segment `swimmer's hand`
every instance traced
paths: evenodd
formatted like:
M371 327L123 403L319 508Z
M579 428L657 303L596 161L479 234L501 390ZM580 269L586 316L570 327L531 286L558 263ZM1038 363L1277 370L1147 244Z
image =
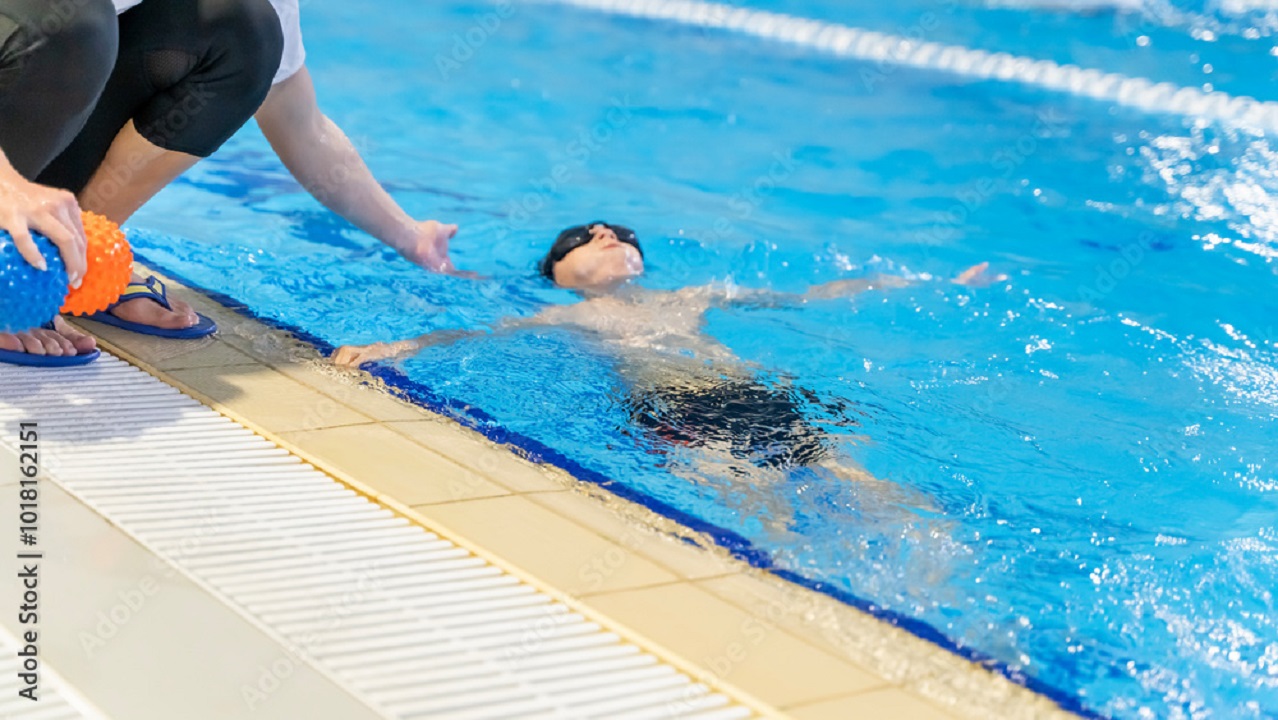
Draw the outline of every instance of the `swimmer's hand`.
M395 246L397 250L404 258L430 272L466 275L457 271L449 257L449 243L459 230L456 224L444 224L434 220L418 221L402 245Z
M367 345L348 345L340 347L334 352L332 359L336 365L348 367L358 367L367 363L389 358L402 356L419 350L421 346L417 340L406 340L390 343L375 343Z
M995 283L1007 281L1008 275L1000 273L996 274L988 272L989 262L984 262L967 269L953 279L953 283L970 287L986 287Z
M501 323L494 330L465 330L461 329L439 330L425 334L416 338L387 343L375 343L361 346L355 345L342 346L333 353L333 362L340 366L357 367L365 363L414 354L428 347L443 346L470 339L515 331L527 324L525 320L515 319Z

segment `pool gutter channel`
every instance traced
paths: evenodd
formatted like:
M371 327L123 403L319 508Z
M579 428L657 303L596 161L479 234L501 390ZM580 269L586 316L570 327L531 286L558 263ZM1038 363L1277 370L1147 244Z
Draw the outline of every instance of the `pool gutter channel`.
M766 717L837 717L841 707L862 707L857 698L902 693L914 702L903 717L938 717L1063 718L1076 716L1062 707L1061 698L1041 694L1009 680L996 669L933 643L924 633L911 632L808 588L769 568L759 569L741 559L741 551L711 532L683 526L635 499L610 492L617 485L575 478L558 468L540 467L548 486L514 493L518 496L570 495L620 517L622 528L642 523L694 553L715 570L693 571L677 582L700 589L721 579L745 580L764 597L779 598L801 610L802 619L786 618L784 632L819 650L819 655L871 666L881 682L860 689L791 703L771 702L724 677L712 658L696 659L655 639L652 623L632 615L624 622L607 610L610 595L625 594L626 587L614 592L583 593L548 582L544 572L531 571L472 537L464 526L455 528L444 511L451 503L418 503L378 486L376 480L330 462L297 438L307 431L272 425L271 420L228 401L215 377L219 368L255 366L293 385L300 379L333 402L358 411L360 419L336 419L333 426L364 427L366 415L376 425L403 423L414 415L454 426L453 431L472 432L451 418L393 398L379 380L364 374L317 369L325 347L304 333L257 316L231 298L198 291L170 275L159 273L186 296L205 295L198 306L223 324L218 339L190 342L158 341L85 322L84 327L98 335L103 348L282 447L368 499L471 552L705 684ZM848 628L873 637L867 646L850 651L839 631ZM526 464L525 455L489 443L491 451ZM804 672L783 659L777 658L778 672ZM204 360L202 354L217 352L233 356ZM450 447L438 447L439 457L449 457ZM834 627L815 627L814 616ZM362 386L350 384L352 376L364 381ZM732 558L716 543L734 551Z

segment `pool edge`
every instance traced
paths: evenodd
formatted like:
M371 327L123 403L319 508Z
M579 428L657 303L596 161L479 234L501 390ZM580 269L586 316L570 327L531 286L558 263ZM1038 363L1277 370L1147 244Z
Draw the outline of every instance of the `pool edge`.
M159 341L91 325L106 347L138 367L280 444L374 501L448 538L619 632L629 640L765 715L810 719L890 712L892 717L1074 717L1054 701L927 640L844 603L736 559L650 509L560 471L537 467L450 419L349 380L354 374L322 371L316 350L292 336L171 279L178 292L198 297L196 305L224 325L220 338L194 342ZM442 497L418 496L370 474L358 459L373 438L409 449L435 472L446 466L448 490ZM530 537L502 537L501 523L532 522L532 531L558 533L559 547L592 546L566 568L549 568L551 560L520 553ZM726 638L684 638L672 628L693 609L707 618L733 618ZM766 676L746 671L760 660L760 642L808 657L771 665ZM830 638L850 634L876 636L859 653ZM270 398L256 397L270 386Z

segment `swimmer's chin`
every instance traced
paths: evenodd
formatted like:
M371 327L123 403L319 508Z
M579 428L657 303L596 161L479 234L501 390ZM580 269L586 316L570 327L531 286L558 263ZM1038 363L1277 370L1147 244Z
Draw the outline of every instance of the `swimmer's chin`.
M587 295L599 295L614 294L631 285L640 277L641 273L635 273L616 276L590 284L582 284L566 288Z
M593 273L594 277L581 277L573 278L565 282L561 281L557 283L560 287L584 293L603 294L614 292L628 285L644 274L644 266L641 259L637 262L628 262L619 267L614 266L611 272L606 271Z

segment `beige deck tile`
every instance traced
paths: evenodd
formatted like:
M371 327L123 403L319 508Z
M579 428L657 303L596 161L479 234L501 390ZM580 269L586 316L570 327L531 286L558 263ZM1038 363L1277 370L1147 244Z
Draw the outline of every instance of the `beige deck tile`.
M198 368L258 364L253 358L225 343L212 339L206 343L198 341L177 343L168 340L169 345L150 353L134 351L135 356L159 370L167 371Z
M72 318L69 322L103 341L121 349L157 369L168 370L253 363L254 359L211 337L194 340L177 340L161 338L135 333L81 318Z
M270 362L309 360L320 357L318 351L313 347L296 339L287 332L273 328L255 319L225 307L213 306L206 311L200 310L217 322L219 327L217 338L259 361ZM184 291L183 297L198 297L190 291Z
M776 707L786 707L884 686L886 682L856 666L820 650L777 626L690 584L684 583L592 596L587 599L593 607L708 670L713 675L748 691L755 697Z
M685 579L701 579L741 572L748 567L717 548L693 546L673 532L674 523L647 510L616 498L608 499L593 492L576 491L565 493L548 493L529 496L531 500L550 509L571 520L588 527L606 538L655 562Z
M565 474L519 458L506 448L496 445L477 433L450 421L442 419L420 420L413 422L388 422L387 427L424 446L432 449L518 493L558 492L574 485L576 481Z
M237 317L219 322L219 339L261 362L276 363L298 359L307 359L318 356L317 352L310 350L300 357L294 357L298 352L298 342L286 333L273 330L250 318Z
M351 372L337 369L325 361L309 360L300 360L285 362L268 360L267 364L275 368L288 377L316 390L347 406L380 422L421 420L432 415L421 408L395 398L385 390L371 385Z
M425 517L428 528L433 523L441 524L547 584L573 596L594 592L641 587L678 580L675 575L641 556L579 525L574 524L522 495L415 508Z
M905 635L902 631L891 629L880 621L843 604L799 586L752 569L747 572L726 577L708 579L698 582L697 586L749 612L762 616L814 644L855 662L865 660L844 649L845 632L857 632L859 623L865 623L868 629L880 631L875 637L882 637L885 631L893 635L901 634L904 641L917 641L915 637Z
M507 494L507 490L481 477L379 425L357 425L324 429L282 433L280 438L335 471L346 474L375 492L384 494L404 505L442 503Z
M169 377L220 407L252 424L277 432L304 430L368 423L371 419L348 408L314 390L281 375L272 369L257 365L238 365L216 368L194 368L169 372Z
M959 717L978 718L998 717L1002 720L1038 720L1074 717L1048 700L935 645L836 600L752 569L740 574L697 582L698 586L739 607L766 618L799 637L916 694Z
M790 708L786 711L795 720L950 720L955 717L898 688L886 688L837 699Z

